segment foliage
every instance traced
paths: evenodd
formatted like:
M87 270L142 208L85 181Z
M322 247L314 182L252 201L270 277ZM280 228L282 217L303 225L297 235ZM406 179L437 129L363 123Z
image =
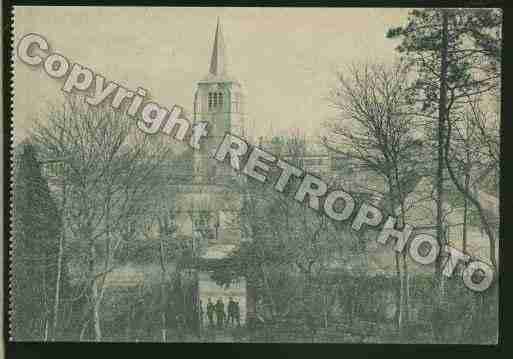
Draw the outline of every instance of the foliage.
M15 160L14 199L14 238L15 248L13 260L14 264L14 333L18 339L36 339L42 340L47 336L50 317L53 312L53 302L57 272L57 264L58 242L61 231L60 212L55 201L52 197L46 180L42 177L41 169L34 146L29 142L25 142L17 147Z

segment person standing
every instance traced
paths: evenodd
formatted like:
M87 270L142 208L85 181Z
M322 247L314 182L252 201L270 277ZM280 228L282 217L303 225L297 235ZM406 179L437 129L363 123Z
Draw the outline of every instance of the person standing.
M207 313L207 315L210 327L212 327L214 324L214 315L215 307L211 300L211 298L208 298L208 301L206 309Z
M233 302L232 296L231 298L230 296L227 311L228 309L228 321L226 321L230 324L234 324L235 323L236 313L236 305L234 300Z
M235 318L237 322L238 327L240 327L240 306L238 300L234 305L234 312Z
M179 341L180 340L185 340L186 322L185 317L182 313L178 313L176 316L177 332Z
M224 304L221 298L219 298L215 306L216 318L217 322L217 326L220 330L223 327L225 316Z
M199 300L199 309L198 313L199 317L200 328L202 328L204 324L204 315L203 304L201 300Z

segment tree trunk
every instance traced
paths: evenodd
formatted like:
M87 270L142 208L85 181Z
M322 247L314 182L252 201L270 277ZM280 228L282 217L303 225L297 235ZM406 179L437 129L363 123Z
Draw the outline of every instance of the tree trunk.
M59 244L58 254L57 267L57 273L55 293L53 313L53 321L52 336L55 341L57 339L58 317L59 311L60 293L61 281L62 265L62 261L64 242L64 234L63 232L60 237ZM64 228L63 229L64 233Z
M101 277L97 277L94 272L94 265L92 266L93 276L94 279L92 285L93 313L93 324L95 339L98 342L102 340L101 323L100 309L105 289L105 284L106 278L110 269L111 248L110 225L110 202L111 194L109 191L107 195L105 219L106 226L105 241L105 248L104 273ZM95 253L94 246L94 241L91 245L92 250L91 255L94 264Z
M166 273L164 248L163 237L163 233L161 220L159 218L159 240L160 244L159 249L160 255L161 277L161 329L162 341L165 342L167 341L167 329L166 310L166 306L167 302L166 297Z
M267 296L270 302L271 308L271 314L273 318L275 317L276 313L276 308L273 297L271 288L269 284L268 277L268 276L265 270L265 266L266 265L262 264L260 265L263 276L263 281L264 283Z
M57 336L58 320L59 310L60 294L63 253L64 248L65 234L66 223L65 220L66 198L66 171L64 175L63 192L61 220L62 222L61 231L61 235L59 239L59 243L57 263L57 275L56 282L54 303L53 314L53 325L52 336L55 341Z
M49 326L49 322L47 318L45 318L44 321L44 336L43 340L44 342L48 341Z
M445 124L448 119L447 112L447 90L448 50L448 14L446 8L441 10L442 18L442 35L440 53L441 58L440 79L440 90L438 108L438 132L437 139L438 159L436 180L437 194L437 198L436 203L437 207L436 228L436 238L441 251L445 243L444 239L443 218L443 209L444 193L443 180L444 158L444 141L445 137L444 128ZM442 305L444 294L442 268L442 257L439 255L436 261L436 276L435 280L437 285L436 300L434 304L434 314L433 323L435 340L439 342L443 339L443 335L441 325L443 320L440 306Z
M467 250L467 229L468 207L468 200L466 196L464 196L464 203L463 224L462 249L465 254ZM469 185L470 179L469 166L470 165L466 164L465 183L465 192L469 192ZM467 160L469 160L469 153L467 150Z
M444 130L445 123L447 120L447 72L448 64L447 60L448 44L448 17L447 10L443 9L442 11L442 32L441 55L440 89L438 109L439 113L438 118L438 143L437 147L438 151L438 158L436 182L437 188L437 198L436 202L437 208L437 229L437 241L441 249L444 243L443 218L443 206L444 196L443 179L444 157L444 141L445 137ZM440 261L437 261L437 269L440 275L441 275Z
M101 298L99 294L98 284L98 280L96 278L93 282L92 289L92 297L94 305L93 310L93 325L95 337L95 340L99 342L100 341L102 340L101 328L100 323L100 310Z
M393 255L395 256L396 274L399 281L396 291L396 319L397 331L401 340L403 337L403 305L404 301L403 299L404 287L403 278L400 267L400 253L397 252Z
M465 174L465 180L464 184L465 192L468 193L470 189L470 181L471 161L469 144L466 141L465 146L466 153ZM468 198L464 194L464 207L463 222L462 251L466 254L467 246L467 229L468 207ZM468 138L469 126L467 123L467 136Z
M324 297L324 305L325 309L324 314L324 328L327 329L328 327L329 309L329 299L328 294L325 294Z
M404 287L404 321L408 326L409 320L410 322L409 297L410 290L409 287L409 277L407 261L407 255L404 251L402 255L403 265Z
M94 245L94 241L90 234L90 231L88 231L89 241L89 269L91 281L91 312L92 316L91 321L93 327L94 333L94 339L97 341L101 341L101 333L99 307L100 302L100 298L98 288L98 282L99 278L96 278L94 267L96 253Z
M444 154L444 158L449 175L452 181L457 188L459 192L463 194L476 208L481 221L482 227L486 233L489 239L490 260L495 271L497 271L496 252L495 254L496 246L495 231L488 219L485 210L479 201L478 194L473 195L471 190L467 192L458 179L452 168L448 155L451 133L451 126L450 122L448 124L447 139L445 146L446 149Z
M85 337L86 332L89 325L89 320L87 319L83 322L82 327L82 329L81 329L79 337L79 341L83 341Z
M394 256L395 258L396 274L398 281L398 285L396 291L396 313L395 315L397 330L400 339L404 340L404 334L405 308L407 301L405 298L406 289L404 268L406 269L405 262L402 271L400 266L401 257L401 253L395 252ZM401 212L398 218L399 222L398 224L401 229L404 225L405 220L404 207L404 198L400 184L397 163L393 162L393 168L395 179L391 174L388 178L390 198L391 213L395 213L396 203L399 202L399 207ZM395 196L398 200L396 201Z
M254 328L254 324L256 319L256 306L257 294L253 278L251 275L246 276L246 316L246 325L252 332Z
M409 309L409 278L407 260L407 254L405 249L402 254L403 266L403 299L403 321L407 326L410 320ZM405 198L404 200L405 195L400 187L399 180L397 177L397 180L399 189L400 207L401 213L399 218L401 219L400 228L404 228L406 223L405 204L404 206Z

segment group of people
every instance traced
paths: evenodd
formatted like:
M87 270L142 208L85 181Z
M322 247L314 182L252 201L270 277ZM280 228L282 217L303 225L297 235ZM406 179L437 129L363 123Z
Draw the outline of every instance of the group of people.
M218 328L222 328L226 325L232 324L233 326L236 322L239 327L240 325L240 307L238 301L234 301L232 297L230 297L225 312L225 305L220 297L214 305L211 298L208 298L208 302L206 306L206 312L209 324L212 328L215 324Z

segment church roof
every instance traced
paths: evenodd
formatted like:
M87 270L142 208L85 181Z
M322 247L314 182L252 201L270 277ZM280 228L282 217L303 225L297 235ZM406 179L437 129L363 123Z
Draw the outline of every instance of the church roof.
M228 72L227 66L226 47L222 30L221 22L218 18L214 41L211 58L210 62L209 73L203 80L203 82L234 82L234 80L229 77Z

